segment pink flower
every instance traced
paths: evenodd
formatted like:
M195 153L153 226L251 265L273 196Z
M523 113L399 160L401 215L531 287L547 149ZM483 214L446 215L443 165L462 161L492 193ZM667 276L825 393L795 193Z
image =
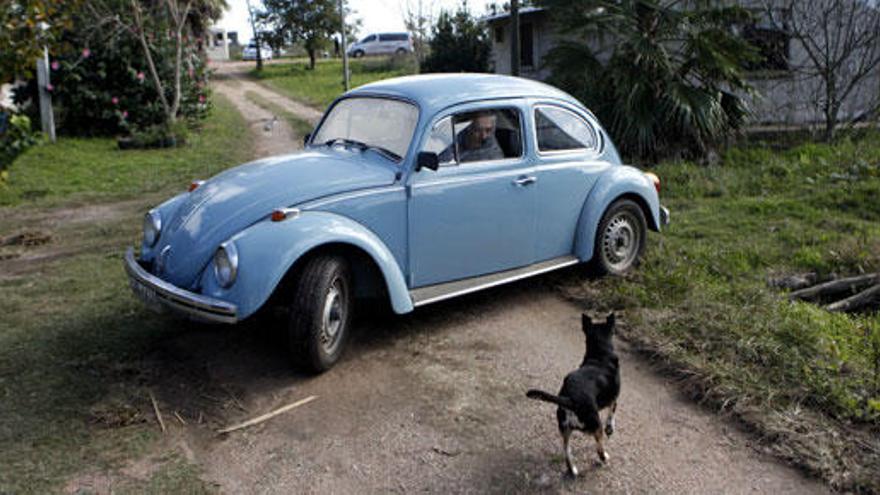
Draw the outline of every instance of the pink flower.
M119 103L119 99L115 96L111 98L111 100L112 104L117 105Z
M128 114L127 110L122 112L122 117L123 119L127 118Z
M188 74L190 78L194 77L194 70L191 68L188 69Z
M54 86L50 83L47 83L45 89L47 90L45 91L51 92L54 90Z
M91 53L89 49L90 48L84 48L82 51L82 56L83 58L87 58L89 57Z
M143 82L145 78L145 74L142 72L138 72L136 76L139 81Z
M58 70L60 67L60 63L57 61L53 61L51 64L52 71L53 70Z
M199 95L198 99L199 103L204 103L206 102L206 98L205 95Z

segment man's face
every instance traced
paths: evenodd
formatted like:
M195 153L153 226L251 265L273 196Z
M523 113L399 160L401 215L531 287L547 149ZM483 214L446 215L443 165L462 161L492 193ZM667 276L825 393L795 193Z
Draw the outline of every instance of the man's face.
M474 131L473 131L478 143L482 143L494 134L496 117L489 115L484 115L476 118L473 123Z

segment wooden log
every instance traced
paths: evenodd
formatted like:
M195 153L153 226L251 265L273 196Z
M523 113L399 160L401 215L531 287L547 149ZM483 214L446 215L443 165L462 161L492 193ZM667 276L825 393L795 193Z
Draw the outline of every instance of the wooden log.
M227 433L260 423L280 414L301 406L316 399L318 397L313 395L288 405L284 406L273 411L242 423L218 430L218 433Z
M158 405L152 392L149 392L149 396L157 419L163 433L167 432L166 431L166 427L161 413L159 409Z
M880 300L880 284L877 284L866 289L852 296L828 305L826 307L827 311L836 312L842 311L847 312L859 309L877 300Z
M855 290L862 287L880 283L880 273L872 273L863 275L834 280L803 289L792 292L788 295L790 300L811 300L823 296L829 296Z

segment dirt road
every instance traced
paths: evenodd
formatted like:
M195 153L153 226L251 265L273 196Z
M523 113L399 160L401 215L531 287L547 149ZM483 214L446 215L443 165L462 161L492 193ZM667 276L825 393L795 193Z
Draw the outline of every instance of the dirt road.
M526 399L523 392L532 386L555 390L564 375L581 361L584 345L578 308L559 298L545 277L421 309L408 317L374 316L359 320L356 337L346 357L336 368L318 377L299 376L292 372L279 340L258 324L236 329L197 328L180 332L180 337L169 343L154 364L168 370L162 398L165 409L181 410L193 418L197 408L207 418L202 425L175 426L176 445L225 493L406 493L419 492L468 493L523 493L537 491L572 493L821 493L826 488L752 448L752 440L733 425L691 403L620 342L616 343L622 360L623 390L617 417L617 430L607 446L612 459L606 467L597 466L592 438L576 437L575 454L582 474L575 481L565 477L553 406ZM257 426L221 437L212 432L218 427L251 417L310 395L318 395L317 401ZM191 394L199 390L210 396L234 397L234 404L193 399Z

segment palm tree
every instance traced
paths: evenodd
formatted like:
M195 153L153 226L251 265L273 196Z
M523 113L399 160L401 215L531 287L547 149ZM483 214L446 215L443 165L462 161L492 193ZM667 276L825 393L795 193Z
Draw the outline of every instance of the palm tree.
M752 90L743 77L743 65L757 56L754 48L734 35L734 27L749 20L749 13L742 8L717 6L717 2L693 0L542 0L541 5L548 7L557 27L568 40L559 44L548 56L548 65L552 71L551 82L571 92L596 112L624 154L632 158L656 162L662 156L703 155L730 133L742 128L748 115L746 97Z

